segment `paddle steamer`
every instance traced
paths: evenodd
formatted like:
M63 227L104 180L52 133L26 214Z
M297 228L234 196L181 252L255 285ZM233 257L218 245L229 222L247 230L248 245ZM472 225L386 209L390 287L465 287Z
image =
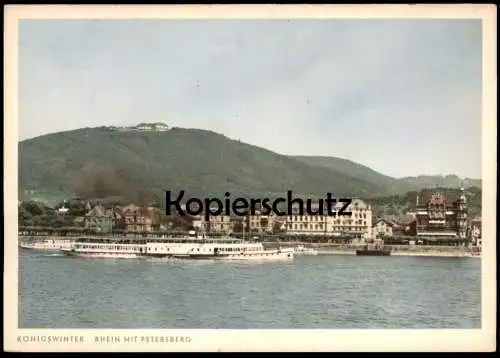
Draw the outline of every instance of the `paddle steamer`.
M69 256L75 256L87 258L104 258L131 259L144 258L146 255L146 241L142 239L115 238L91 237L84 237L76 240L74 244L69 247L62 248L60 252Z
M294 250L295 255L306 256L314 255L318 255L318 251L312 248L308 248L303 245L297 245Z
M70 247L63 248L59 251L67 255L91 258L164 258L189 259L236 260L273 260L294 259L294 249L265 249L261 243L254 243L227 237L219 239L196 236L193 231L187 237L167 238L128 239L118 238L80 238Z
M23 249L29 250L49 252L57 252L62 249L71 248L75 242L75 238L40 238L35 237L31 238L19 238L19 247Z

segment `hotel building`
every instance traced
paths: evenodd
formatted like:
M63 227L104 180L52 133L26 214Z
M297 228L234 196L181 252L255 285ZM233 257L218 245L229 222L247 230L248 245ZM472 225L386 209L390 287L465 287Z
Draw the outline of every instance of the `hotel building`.
M298 208L294 206L294 214L287 217L286 226L286 232L290 234L315 235L329 235L342 237L363 238L370 238L372 235L372 211L371 206L367 204L359 198L354 198L348 208L343 211L352 212L352 216L332 216L328 215L325 207L322 215L309 215L306 210L306 206L304 202L304 210L301 215ZM334 210L337 212L341 210L345 203L337 203ZM312 206L313 212L317 212L319 207L318 204Z
M417 227L417 236L424 237L432 237L455 238L466 239L467 235L467 201L463 187L458 196L446 198L443 194L436 192L431 194L427 192L417 197L416 213Z
M233 230L234 223L230 216L224 215L210 216L209 220L205 220L204 215L196 215L193 221L193 227L204 232L222 233L226 234L230 234Z

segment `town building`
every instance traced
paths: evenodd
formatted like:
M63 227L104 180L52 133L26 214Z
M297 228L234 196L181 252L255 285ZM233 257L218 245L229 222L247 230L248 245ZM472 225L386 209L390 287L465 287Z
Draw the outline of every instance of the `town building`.
M286 217L279 216L275 215L272 211L268 213L263 211L260 205L257 205L254 215L249 215L245 221L245 230L248 230L250 232L261 233L265 233L270 234L276 231L285 229L284 221L286 221Z
M393 235L393 229L395 225L395 223L389 220L382 218L378 218L373 225L372 230L374 238L392 237Z
M368 238L372 237L372 210L370 205L358 198L354 198L349 206L344 211L353 213L351 216L335 215L328 215L325 207L322 215L309 215L306 210L304 204L304 210L301 214L296 206L293 208L294 214L287 217L286 226L286 232L290 234L315 235L327 235L343 237L360 238ZM345 203L337 203L332 211L339 212ZM318 212L319 204L314 204L311 209L315 212Z
M482 245L482 238L481 233L482 225L481 218L480 216L471 220L470 227L470 235L472 240L472 244L476 246L481 247Z
M93 208L90 203L86 203L86 213L84 219L84 228L91 231L101 233L110 233L113 229L113 216L108 212L106 212L105 208L100 204L96 204Z
M373 238L372 229L372 207L359 198L353 198L351 204L345 211L350 211L353 216L328 216L328 224L327 233L332 233L336 236L346 236L354 238L364 239ZM336 211L340 210L344 204L342 203L337 203Z
M151 209L147 207L140 206L133 204L129 204L121 209L121 214L124 220L125 230L131 232L148 232L152 231L153 227L153 221L154 215Z
M288 234L297 235L301 234L304 235L326 235L328 226L327 221L328 217L325 215L310 215L305 212L305 209L301 216L301 214L297 208L293 208L293 215L288 216L285 228Z
M230 234L233 230L233 221L231 220L231 216L225 215L219 215L213 216L211 215L207 221L203 216L202 221L202 227L203 231L208 232L215 232L219 233Z
M216 233L229 234L233 232L234 222L230 216L226 215L210 215L206 221L204 213L197 215L192 217L192 225L193 229L203 232L208 233Z
M379 218L391 223L391 232L393 237L400 236L416 236L416 215L410 212L403 215L385 215ZM377 235L375 232L374 234L375 238Z
M417 196L416 211L416 230L417 236L429 238L457 238L465 240L467 235L467 201L463 187L458 196L453 196L445 197L442 193L436 192L432 193L426 192L422 195Z
M57 213L61 215L66 215L68 213L69 209L66 205L67 204L66 201L64 201L62 206L61 207L57 209Z

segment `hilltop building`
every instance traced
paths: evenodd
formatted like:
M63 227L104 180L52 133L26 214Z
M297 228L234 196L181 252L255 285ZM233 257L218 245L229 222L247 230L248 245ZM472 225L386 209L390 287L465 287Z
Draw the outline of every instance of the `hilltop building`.
M120 127L112 126L108 128L113 131L118 131L122 132L127 131L150 132L162 132L167 131L171 128L165 123L160 122L157 122L153 123L141 123L135 126L124 127Z

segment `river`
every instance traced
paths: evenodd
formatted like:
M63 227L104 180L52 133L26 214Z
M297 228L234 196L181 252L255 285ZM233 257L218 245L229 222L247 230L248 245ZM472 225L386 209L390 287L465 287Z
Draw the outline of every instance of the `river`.
M448 328L481 328L481 260L472 258L434 257L363 257L339 255L299 256L290 262L244 263L228 262L167 262L142 260L83 259L19 250L19 328L158 328L169 329L182 328L275 329L298 328L305 329Z

